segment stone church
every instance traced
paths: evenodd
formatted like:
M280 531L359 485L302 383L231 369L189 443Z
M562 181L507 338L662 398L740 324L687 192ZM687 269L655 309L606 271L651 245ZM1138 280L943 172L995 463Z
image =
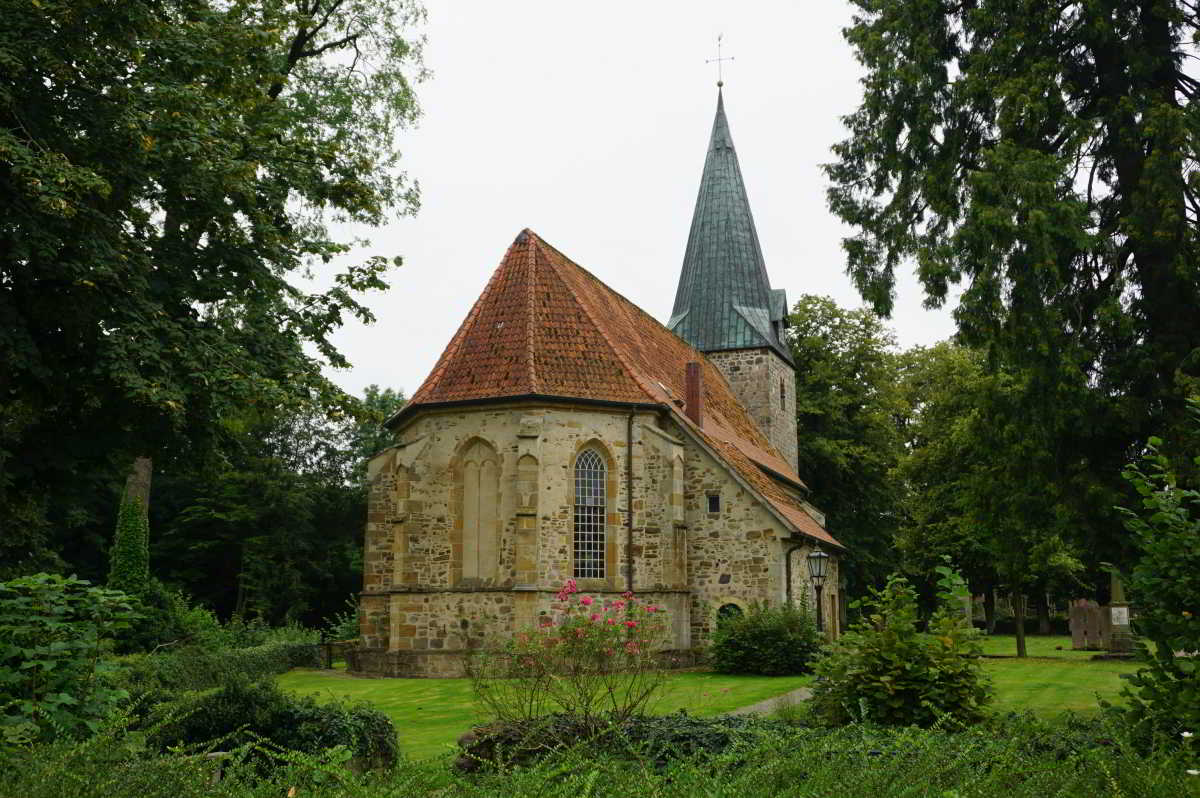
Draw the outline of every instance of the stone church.
M665 327L528 229L519 234L426 380L389 424L398 442L370 460L360 647L352 657L351 669L368 675L461 676L463 651L487 638L531 626L555 605L555 595L568 577L593 596L631 591L668 610L672 650L689 651L706 645L719 613L737 612L756 602L815 601L804 560L815 545L831 555L822 608L827 634L838 634L838 555L842 548L823 527L825 517L806 500L807 489L798 473L793 362L783 337L788 307L784 291L771 289L720 95L671 319Z

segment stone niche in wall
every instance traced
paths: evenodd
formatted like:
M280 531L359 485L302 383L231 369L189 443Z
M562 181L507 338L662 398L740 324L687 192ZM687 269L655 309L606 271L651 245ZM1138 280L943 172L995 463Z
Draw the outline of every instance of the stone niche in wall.
M457 510L452 537L452 583L457 586L481 586L494 584L498 576L500 548L500 485L501 459L494 446L480 438L472 438L462 446L454 469L456 481L455 489Z
M515 503L514 544L512 578L515 587L528 589L538 586L538 562L540 465L539 461L542 426L542 416L529 416L521 419L517 439L517 462L515 486Z

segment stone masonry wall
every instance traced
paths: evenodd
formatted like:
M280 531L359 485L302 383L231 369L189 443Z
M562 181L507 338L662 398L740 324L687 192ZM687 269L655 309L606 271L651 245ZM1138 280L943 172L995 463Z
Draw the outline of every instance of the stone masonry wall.
M737 396L772 444L795 471L798 467L795 383L795 370L770 349L747 349L710 352L706 356L725 376Z
M572 573L575 457L587 446L595 447L607 464L605 579L577 580L581 590L595 595L616 595L627 589L626 468L627 411L600 408L513 404L425 412L413 418L398 434L399 443L370 461L360 653L351 669L375 675L460 676L463 652L493 636L536 623L537 615L551 610L554 594ZM666 607L672 624L668 648L682 651L707 642L717 607L727 603L778 602L785 596L780 545L788 534L776 518L668 417L638 411L633 422L633 531L634 591ZM493 449L499 463L499 495L494 497L495 527L478 522L479 535L495 533L498 563L487 578L465 576L458 563L473 550L469 529L464 534L461 454ZM720 511L709 513L709 495L719 497Z
M722 605L734 604L745 610L754 602L778 604L783 598L783 581L778 566L779 540L787 534L778 520L715 459L693 443L685 449L684 524L686 528L688 583L692 595L691 634L693 645L706 645L715 625L715 614ZM709 496L718 496L719 512L709 512Z
M827 573L822 592L822 615L826 636L832 640L840 634L839 581L838 555L828 545L822 549L831 555L827 567ZM805 540L800 547L791 553L792 600L794 604L807 606L811 612L816 612L816 592L808 574L807 556L813 551L812 541ZM782 540L781 558L786 557L789 549L797 543L793 540ZM786 562L784 567L786 579Z

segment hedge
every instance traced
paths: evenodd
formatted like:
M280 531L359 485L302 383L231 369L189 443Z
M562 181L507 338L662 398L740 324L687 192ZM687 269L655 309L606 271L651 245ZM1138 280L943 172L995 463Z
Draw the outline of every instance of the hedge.
M159 691L202 690L222 686L233 680L255 681L284 672L295 667L321 667L319 647L311 644L280 643L237 649L209 649L189 647L174 651L124 657L124 670L118 679L121 686L136 695Z

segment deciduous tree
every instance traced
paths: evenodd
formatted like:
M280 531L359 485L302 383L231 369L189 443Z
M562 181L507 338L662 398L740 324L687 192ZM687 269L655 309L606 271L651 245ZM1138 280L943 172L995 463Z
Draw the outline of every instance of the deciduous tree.
M851 550L844 563L850 595L862 595L867 585L879 585L894 565L891 553L892 537L896 528L899 493L890 472L902 452L898 429L897 361L893 333L870 310L846 310L827 297L807 295L798 300L792 309L788 339L796 366L797 417L800 471L812 492L813 502L827 513L830 531Z
M298 278L352 251L355 242L330 234L328 220L373 224L417 209L417 188L398 171L397 132L417 117L411 82L422 74L419 41L405 32L423 14L413 0L248 0L244 2L112 0L0 0L0 288L0 516L5 560L52 561L62 536L97 527L97 507L109 506L120 475L135 455L198 457L221 434L224 420L249 408L315 407L355 414L358 404L328 380L321 369L347 365L330 338L347 316L370 320L360 292L384 287L385 257L344 257L325 291L304 289Z

